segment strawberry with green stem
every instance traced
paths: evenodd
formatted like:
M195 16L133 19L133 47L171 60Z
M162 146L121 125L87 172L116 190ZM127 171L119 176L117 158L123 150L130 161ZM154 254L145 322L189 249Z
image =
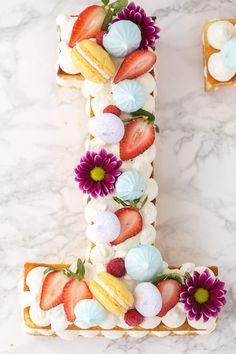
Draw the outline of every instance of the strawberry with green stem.
M154 142L155 138L155 133L159 131L155 123L155 117L153 114L142 109L138 110L138 111L131 113L131 118L125 121L126 125L125 126L125 133L120 143L120 157L122 161L126 161L134 158L140 155L146 151Z
M81 41L85 39L96 38L96 37L100 38L99 33L102 31L107 30L109 23L113 17L125 7L127 6L128 0L118 0L110 4L110 0L102 0L104 6L93 5L88 7L83 11L80 14L75 22L72 30L71 37L68 45L72 48L76 45L76 43Z
M62 303L63 303L64 310L68 321L73 323L75 320L74 308L78 301L85 299L90 299L93 297L84 278L85 272L84 262L80 259L78 259L77 264L77 268L75 272L72 272L69 268L64 268L50 267L45 270L46 276L43 283L40 301L40 308L45 311L50 309Z

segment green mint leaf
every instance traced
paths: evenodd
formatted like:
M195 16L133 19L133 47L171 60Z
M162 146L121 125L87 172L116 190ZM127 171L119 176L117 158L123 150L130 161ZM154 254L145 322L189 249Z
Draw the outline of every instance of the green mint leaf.
M180 275L176 273L171 273L167 274L157 275L157 276L153 278L152 282L155 286L156 285L162 281L167 279L171 279L176 281L182 285L183 283Z
M128 0L118 0L114 2L110 5L114 10L115 14L119 13L120 12L126 7L127 7L128 3Z
M77 264L77 269L75 273L75 275L78 280L82 280L84 278L85 274L85 269L84 262L80 259L78 259Z
M131 116L135 118L136 117L143 117L147 118L150 123L154 122L155 120L155 118L154 114L151 113L143 109L140 109L136 111L131 113Z
M108 5L110 0L102 0L102 2L105 6Z
M146 203L148 199L148 196L146 196L141 203L140 209L142 209Z
M115 197L112 198L119 204L121 204L121 205L126 207L130 205L121 199L115 196Z
M111 21L113 17L113 12L110 7L109 7L106 13L106 15L103 22L102 26L102 30L107 30L110 22L111 22Z
M66 268L54 267L49 267L45 269L44 274L46 274L53 271L63 271L64 274L69 277L73 276L73 274L70 270Z

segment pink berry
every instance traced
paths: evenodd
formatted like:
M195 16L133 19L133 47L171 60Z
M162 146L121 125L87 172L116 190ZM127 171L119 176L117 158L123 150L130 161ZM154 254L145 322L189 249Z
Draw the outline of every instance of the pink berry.
M143 321L144 320L144 316L139 313L136 309L131 309L127 311L124 316L124 319L127 325L128 324L130 326L136 326L140 325Z
M111 113L119 117L120 117L121 113L121 111L117 106L113 105L108 105L103 111L103 113Z
M107 265L107 272L116 277L120 277L124 276L126 272L124 259L122 258L113 258Z
M96 41L99 45L103 46L103 36L107 33L109 32L106 30L104 31L102 31L98 33L96 37Z

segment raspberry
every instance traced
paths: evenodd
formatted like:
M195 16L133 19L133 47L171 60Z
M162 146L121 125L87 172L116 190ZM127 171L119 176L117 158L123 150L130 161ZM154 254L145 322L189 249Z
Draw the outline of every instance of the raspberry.
M103 38L104 34L108 33L108 31L102 31L98 33L96 37L96 41L99 45L103 46Z
M125 313L124 318L125 322L130 326L137 326L143 322L144 318L144 316L139 313L136 309L130 309Z
M121 113L121 111L117 106L113 105L108 105L103 111L103 113L111 113L119 117L120 117Z
M126 272L124 260L123 258L113 258L107 265L107 272L116 277L120 277L124 276Z

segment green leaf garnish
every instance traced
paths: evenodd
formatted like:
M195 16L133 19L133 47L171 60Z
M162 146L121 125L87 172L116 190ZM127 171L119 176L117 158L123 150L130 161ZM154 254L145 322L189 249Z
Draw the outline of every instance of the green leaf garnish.
M79 279L77 280L82 280L84 278L85 272L85 267L84 265L85 261L83 261L80 259L78 259L77 264L77 269L75 275L77 276L75 277Z
M155 121L155 117L154 114L143 109L140 109L136 111L131 113L131 116L134 117L143 117L147 119L151 123Z
M125 201L116 196L114 196L113 199L119 204L120 204L125 207L130 207L138 209L142 209L145 204L146 204L148 197L146 196L143 198L136 199L132 201L128 200L125 200Z
M156 133L159 133L159 128L157 124L154 124L155 120L155 118L154 114L143 109L140 109L136 111L131 113L131 117L124 120L122 121L125 123L131 122L132 121L137 118L142 117L148 121L148 123L153 124L153 125L155 128Z
M123 8L127 7L128 4L128 0L118 0L114 2L110 5L115 11L117 13L121 12L123 9Z
M84 278L85 272L85 267L84 265L85 261L83 261L80 259L78 259L77 264L77 268L75 273L71 271L71 270L67 268L53 267L49 267L45 269L44 274L46 274L53 271L58 271L58 270L63 272L67 277L71 277L75 278L79 280L81 280Z
M162 281L167 279L171 279L176 281L182 285L183 283L181 277L178 273L168 273L170 274L157 275L157 276L153 278L152 282L155 286L156 285Z
M106 13L102 26L102 30L107 30L108 27L110 22L111 22L113 17L118 13L122 11L128 4L128 0L116 0L115 2L111 3L110 4L110 0L102 0L102 1L104 5L103 7Z
M113 17L113 12L110 7L109 7L107 11L106 10L106 15L103 22L102 26L102 30L107 30L108 26L111 21Z

